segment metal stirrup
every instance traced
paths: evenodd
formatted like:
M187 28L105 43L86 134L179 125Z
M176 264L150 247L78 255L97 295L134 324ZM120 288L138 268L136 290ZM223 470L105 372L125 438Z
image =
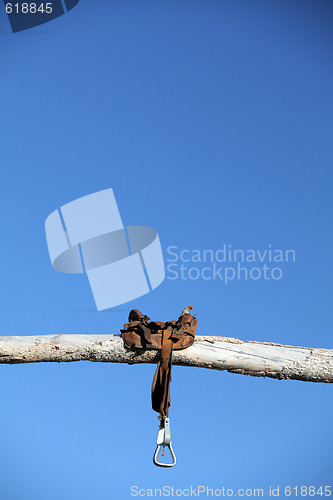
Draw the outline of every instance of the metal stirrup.
M173 467L176 463L176 457L172 447L171 441L170 420L168 417L162 419L158 433L157 440L157 445L153 459L153 463L157 466L162 467ZM169 464L160 462L160 454L163 447L163 451L162 456L164 456L164 447L170 448L169 449L173 462Z

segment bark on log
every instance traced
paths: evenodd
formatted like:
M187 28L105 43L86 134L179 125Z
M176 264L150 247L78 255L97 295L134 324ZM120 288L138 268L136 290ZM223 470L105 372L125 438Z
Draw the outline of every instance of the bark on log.
M190 348L180 351L173 351L173 364L177 365L199 367L221 370L225 370L229 372L255 376L269 377L279 379L293 379L316 382L333 382L333 350L329 349L298 347L265 342L245 341L233 338L213 336L197 336L194 344ZM97 362L106 362L134 364L139 363L157 363L159 358L159 351L136 351L125 348L120 335L59 334L40 336L8 336L0 337L0 363L12 364L42 362L69 362L83 360Z

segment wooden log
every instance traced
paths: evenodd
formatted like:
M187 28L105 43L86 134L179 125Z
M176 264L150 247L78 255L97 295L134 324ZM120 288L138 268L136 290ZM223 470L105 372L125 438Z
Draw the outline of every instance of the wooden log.
M283 379L293 379L316 382L333 382L333 350L329 349L298 347L265 342L245 341L233 338L213 336L197 336L194 345L187 349L173 352L173 364L177 365L197 367L220 370L247 375ZM157 363L159 358L159 351L130 350L124 347L121 335L95 334L59 334L40 336L6 336L0 337L0 363L10 364L44 362L70 362L83 360L95 362L106 362L134 364L139 363Z

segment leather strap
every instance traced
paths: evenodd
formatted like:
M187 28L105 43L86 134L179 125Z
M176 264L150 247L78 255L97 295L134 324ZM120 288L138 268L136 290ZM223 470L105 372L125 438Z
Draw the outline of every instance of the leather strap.
M172 350L173 342L171 338L172 336L172 328L167 328L163 333L162 340L161 357L154 375L151 392L152 400L152 406L153 410L159 413L161 418L167 417L171 401L170 396L171 368L172 370Z

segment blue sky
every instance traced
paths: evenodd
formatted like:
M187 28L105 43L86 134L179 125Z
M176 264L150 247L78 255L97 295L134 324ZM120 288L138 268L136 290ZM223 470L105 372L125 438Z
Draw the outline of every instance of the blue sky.
M60 333L118 333L133 306L159 320L176 318L184 306L193 304L199 320L198 333L327 348L332 348L332 85L332 5L324 1L145 1L115 0L111 2L81 0L71 12L38 28L12 34L3 8L0 12L1 102L1 206L2 242L1 335L26 335ZM0 454L2 495L5 500L83 499L128 499L132 485L148 488L208 485L213 488L260 488L332 484L332 388L328 385L254 378L202 369L174 367L170 413L177 466L167 472L151 465L158 424L150 405L150 385L155 367L84 363L1 366L0 391L2 397ZM112 186L125 225L150 225L158 230L165 258L169 245L184 249L220 249L225 244L242 249L295 249L296 262L284 264L281 280L234 280L226 285L220 280L165 280L156 290L130 303L97 313L86 277L56 273L50 265L44 234L44 220L53 210L74 199Z

